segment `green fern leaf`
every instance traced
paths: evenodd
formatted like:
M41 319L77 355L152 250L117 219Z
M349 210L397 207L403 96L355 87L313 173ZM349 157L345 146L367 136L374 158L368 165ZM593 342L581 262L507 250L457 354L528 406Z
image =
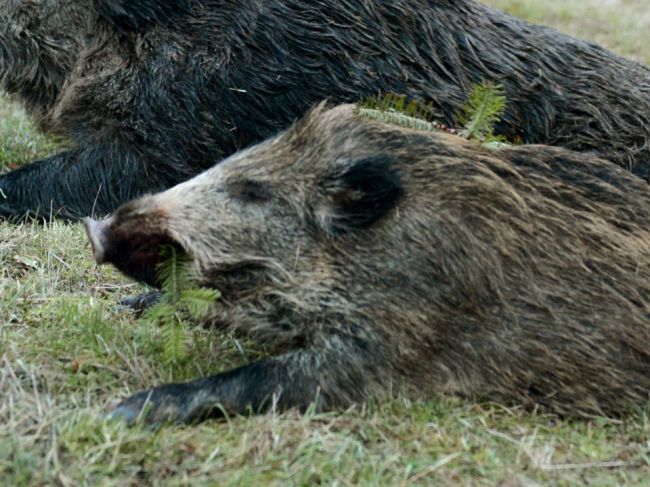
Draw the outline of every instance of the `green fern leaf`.
M166 247L160 252L164 260L157 268L159 282L161 283L161 297L158 303L146 310L141 319L147 321L160 327L163 353L163 360L166 365L174 365L184 360L187 356L187 320L196 321L204 319L208 316L213 304L220 296L219 291L211 289L194 287L195 280L192 263L188 256L173 247Z
M163 322L167 317L175 312L175 308L172 304L168 303L161 299L161 301L145 310L140 319L144 321L149 322L155 324L159 324Z
M467 139L477 140L481 142L504 141L494 136L494 125L498 123L506 109L506 99L503 88L490 82L484 82L477 85L471 90L467 102L461 110L458 120L463 127L460 133L461 136Z
M161 283L161 289L163 293L169 295L173 300L177 300L181 290L189 287L191 283L191 261L188 256L172 246L163 246L160 251L163 261L157 267L157 272L158 278Z
M436 113L431 104L426 105L415 100L406 103L406 96L389 93L382 96L373 96L359 103L357 109L357 113L363 117L383 122L389 124L417 130L432 131L435 129L434 122L437 118Z
M194 289L188 289L181 291L179 302L179 305L186 309L191 320L202 320L208 316L214 303L220 296L219 291L207 288L198 288Z
M162 320L161 334L163 342L163 359L165 364L171 366L180 362L186 358L187 354L187 349L185 340L186 336L186 327L184 322L181 317L176 313L164 316Z

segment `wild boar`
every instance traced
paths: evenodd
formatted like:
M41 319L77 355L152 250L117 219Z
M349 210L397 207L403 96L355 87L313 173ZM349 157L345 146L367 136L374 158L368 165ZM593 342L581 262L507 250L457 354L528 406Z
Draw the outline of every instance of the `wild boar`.
M320 106L281 135L234 155L200 175L166 191L129 202L104 221L84 221L98 264L109 263L136 279L155 285L161 245L173 245L191 258L200 283L222 290L211 321L216 325L245 333L271 344L278 354L229 372L183 384L162 385L127 398L113 413L132 421L148 403L148 421L197 420L221 410L234 413L263 411L269 407L306 409L312 403L320 410L344 408L372 397L381 400L399 392L418 399L446 394L546 409L563 415L622 414L647 403L650 381L650 195L645 182L611 162L561 148L536 145L489 149L447 133L417 131L376 122L360 114L355 106L345 105L328 110Z
M0 88L22 102L43 129L69 138L69 150L0 176L0 217L15 218L36 214L69 218L107 214L132 197L168 188L208 168L235 151L258 142L287 127L318 101L355 102L378 93L394 92L435 106L440 121L452 127L472 85L486 80L503 85L509 104L497 133L528 143L545 143L598 154L645 178L650 177L650 70L597 46L523 21L468 0L405 0L329 1L261 0L245 2L179 0L9 0L0 4Z

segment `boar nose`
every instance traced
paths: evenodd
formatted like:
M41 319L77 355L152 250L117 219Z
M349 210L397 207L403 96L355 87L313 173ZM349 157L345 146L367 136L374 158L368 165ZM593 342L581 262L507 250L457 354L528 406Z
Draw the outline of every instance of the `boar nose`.
M108 241L108 233L110 225L109 226L110 219L102 220L98 221L91 218L84 218L83 221L86 233L91 244L93 255L97 264L100 265L105 262L106 254L106 245Z

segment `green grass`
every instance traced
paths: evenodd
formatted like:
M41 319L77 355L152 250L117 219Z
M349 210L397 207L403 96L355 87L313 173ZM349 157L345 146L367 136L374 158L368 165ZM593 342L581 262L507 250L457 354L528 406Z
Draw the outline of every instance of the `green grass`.
M595 41L622 55L650 65L650 11L648 0L520 0L481 0L485 3L535 23L547 25L578 37Z
M270 414L249 418L232 418L189 427L165 427L156 431L107 422L102 417L118 399L143 388L171 380L182 380L221 371L263 355L260 347L234 336L197 329L185 329L189 358L170 367L165 364L160 328L137 320L114 307L119 298L144 290L108 268L95 268L81 226L56 223L45 225L0 226L0 484L5 485L311 485L577 485L647 485L650 477L650 424L643 414L621 421L565 422L554 417L508 409L494 405L477 405L451 399L418 404L400 400L329 415ZM533 19L601 42L618 51L650 62L650 47L641 43L649 23L642 0L622 2L594 11L594 6L604 2L568 0L551 2L491 0L495 4ZM37 134L18 108L0 100L0 167L11 167L43 155L54 148L50 140Z
M25 163L39 159L54 151L61 143L50 138L36 131L34 125L17 106L9 103L0 95L0 170L13 169Z

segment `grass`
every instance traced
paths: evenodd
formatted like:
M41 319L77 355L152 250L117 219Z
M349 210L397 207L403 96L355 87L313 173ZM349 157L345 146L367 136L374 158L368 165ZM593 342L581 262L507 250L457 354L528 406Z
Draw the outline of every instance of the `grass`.
M271 414L250 418L232 418L189 427L165 427L156 431L104 421L103 417L115 400L154 384L215 373L254 359L265 351L234 336L197 329L185 330L189 357L171 367L165 365L160 329L117 309L115 303L123 297L143 290L108 268L95 268L81 226L54 222L47 225L0 225L0 482L4 485L318 485L567 485L646 485L650 474L650 423L642 413L622 421L598 419L588 422L569 422L550 416L489 405L477 405L451 399L418 404L402 400L327 415ZM612 2L567 0L542 3L536 0L490 0L494 4L515 13L598 41L620 52L650 62L650 47L641 43L650 21L642 0ZM16 107L0 100L0 167L13 167L52 151L53 143L37 133Z
M60 143L38 132L31 121L26 118L23 111L0 96L0 169L15 169L21 165L43 157L50 153L54 152Z
M547 25L578 37L593 40L622 55L650 65L650 11L647 0L548 0L544 1L524 0L481 0L485 3L535 23Z

